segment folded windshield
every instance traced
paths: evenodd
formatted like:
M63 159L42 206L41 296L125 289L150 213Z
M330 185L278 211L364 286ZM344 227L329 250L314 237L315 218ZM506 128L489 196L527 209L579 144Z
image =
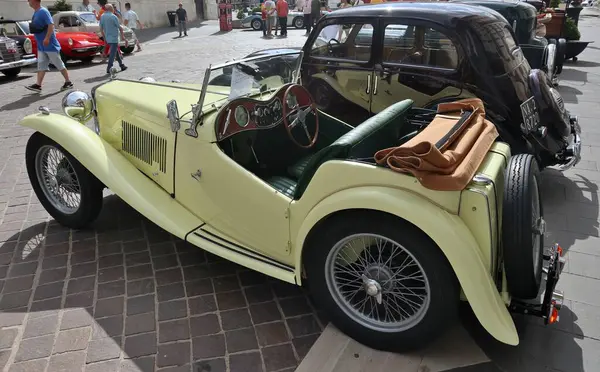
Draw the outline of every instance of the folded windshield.
M236 98L251 96L256 99L261 100L267 99L271 94L285 84L297 82L301 63L301 51L294 52L270 54L231 62L209 68L205 77L200 102L201 106L214 105L218 107Z

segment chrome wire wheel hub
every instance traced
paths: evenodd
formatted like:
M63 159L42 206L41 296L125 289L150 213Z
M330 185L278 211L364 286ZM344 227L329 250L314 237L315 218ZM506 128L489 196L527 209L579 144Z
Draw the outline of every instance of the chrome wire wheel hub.
M356 234L347 237L338 242L329 253L326 260L325 272L326 284L334 300L341 310L360 325L379 332L399 332L412 328L420 322L427 312L430 302L430 289L428 279L422 266L412 254L397 242L377 234Z
M35 168L37 179L42 190L48 201L60 212L68 215L76 213L80 206L81 202L81 187L76 173L71 163L64 153L55 147L46 145L40 148L37 153L35 159Z

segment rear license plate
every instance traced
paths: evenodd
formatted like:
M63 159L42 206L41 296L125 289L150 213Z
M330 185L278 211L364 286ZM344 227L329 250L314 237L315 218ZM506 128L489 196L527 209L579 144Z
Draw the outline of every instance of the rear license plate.
M540 119L538 111L536 105L534 97L531 97L520 105L523 121L521 128L523 132L527 134L536 129L537 129L540 123Z

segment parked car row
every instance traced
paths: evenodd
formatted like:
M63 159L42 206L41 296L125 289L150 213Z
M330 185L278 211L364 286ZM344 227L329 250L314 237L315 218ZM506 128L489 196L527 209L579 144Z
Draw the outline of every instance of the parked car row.
M244 59L206 68L202 85L157 82L150 77L129 80L115 77L94 87L91 92L71 91L62 100L64 116L44 108L19 123L35 131L27 143L25 159L33 190L50 215L62 225L75 229L87 228L103 208L103 188L108 188L142 215L185 242L249 268L296 285L308 284L316 303L338 328L365 345L384 350L403 350L421 347L434 340L457 320L459 301L467 301L481 325L502 344L518 345L519 337L510 312L540 317L546 325L558 322L563 296L555 288L565 263L559 244L544 249L545 224L540 193L540 168L556 164L570 166L578 162L581 143L577 119L565 107L546 72L530 67L508 21L491 8L460 3L390 3L339 10L322 17L302 48L260 51Z
M255 13L248 16L241 20L242 27L250 27L257 31L262 29L262 18L261 13ZM298 29L304 28L304 15L302 12L295 10L291 10L288 14L287 21L287 25L291 27L292 26ZM321 10L321 15L329 14L329 11Z
M63 11L55 14L53 20L56 26L56 36L61 48L60 55L63 61L78 60L87 63L91 62L104 46L98 21L92 12ZM30 33L28 21L3 19L0 22L0 35L4 35L0 42L0 70L4 75L12 77L17 76L20 72L22 67L33 64L37 62L37 45L34 35ZM125 40L120 40L121 51L126 54L132 53L135 47L136 39L135 33L128 26L123 26L128 45L125 45ZM11 47L13 41L17 44L17 49Z

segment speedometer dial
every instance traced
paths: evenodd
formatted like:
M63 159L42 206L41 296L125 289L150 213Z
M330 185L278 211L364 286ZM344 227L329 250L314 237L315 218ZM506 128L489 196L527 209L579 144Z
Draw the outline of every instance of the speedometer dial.
M234 115L236 121L240 127L245 127L248 125L249 121L249 115L248 111L245 107L240 105L241 106L237 106L235 110Z

